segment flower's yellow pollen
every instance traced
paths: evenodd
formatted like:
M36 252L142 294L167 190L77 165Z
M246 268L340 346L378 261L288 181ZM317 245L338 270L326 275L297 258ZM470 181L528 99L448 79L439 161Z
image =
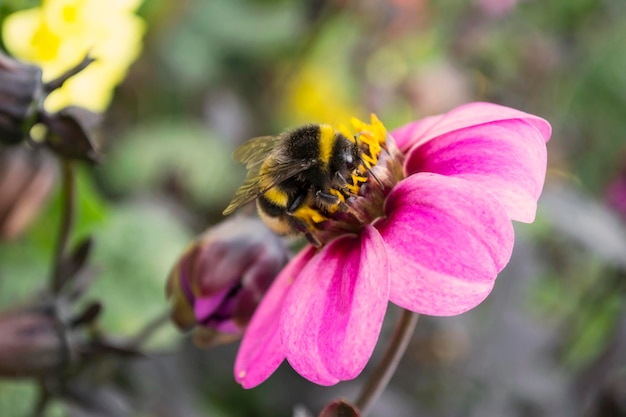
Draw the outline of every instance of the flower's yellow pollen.
M375 165L377 160L372 157L371 157L368 155L363 155L362 158L366 164L369 169L370 167L370 169Z
M330 189L330 193L338 197L339 199L342 203L345 202L345 198L343 194L338 190L334 189Z
M247 375L247 371L243 370L239 372L238 375L237 375L240 380L244 379Z
M370 130L378 139L381 143L385 143L386 141L387 132L386 129L382 123L373 112L370 116L371 121Z
M352 177L355 181L356 182L363 182L367 181L367 177L355 175L352 176Z
M352 185L348 185L348 188L351 194L357 195L360 189L360 183L359 183Z
M364 152L361 157L364 163L365 167L361 167L357 174L352 175L353 185L348 187L351 193L357 194L361 184L367 181L366 172L374 167L377 163L380 154L386 141L387 132L381 121L373 114L371 114L371 124L368 124L356 118L351 119L352 124L357 133L354 137L361 144L365 145L367 152Z
M360 120L355 117L351 118L351 123L355 129L359 132L362 132L366 130L366 124Z
M324 222L324 221L328 219L324 216L317 210L309 206L303 205L294 212L293 216L307 224L311 229L315 229L317 224Z

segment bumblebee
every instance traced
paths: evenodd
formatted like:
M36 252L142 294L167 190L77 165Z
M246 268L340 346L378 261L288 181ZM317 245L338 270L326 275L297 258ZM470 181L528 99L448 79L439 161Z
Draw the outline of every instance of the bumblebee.
M277 136L265 136L252 139L237 148L233 154L233 159L247 165L248 175L223 214L228 215L245 204L256 199L258 210L261 217L270 228L280 234L304 233L313 244L318 243L312 233L322 223L331 215L340 210L348 210L345 201L350 194L358 193L359 186L368 179L362 175L368 169L362 157L363 153L356 137L348 137L326 124L309 124L285 132Z

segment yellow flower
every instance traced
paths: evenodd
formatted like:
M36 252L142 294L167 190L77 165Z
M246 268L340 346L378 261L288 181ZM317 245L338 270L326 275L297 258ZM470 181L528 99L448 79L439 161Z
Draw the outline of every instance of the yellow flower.
M97 60L84 70L67 81L62 87L50 94L44 103L47 111L55 111L70 105L81 106L97 112L103 111L108 105L111 99L114 87L125 77L127 69L140 53L141 47L141 39L145 30L145 22L133 13L142 0L43 0L41 7L17 12L6 18L2 32L4 42L9 52L17 58L37 64L42 68L44 81L50 81L76 65L88 54Z
M360 114L360 109L355 100L350 98L346 89L336 73L321 66L315 65L305 65L289 82L282 107L283 113L291 124L313 122L337 125L346 120L350 120L353 114Z

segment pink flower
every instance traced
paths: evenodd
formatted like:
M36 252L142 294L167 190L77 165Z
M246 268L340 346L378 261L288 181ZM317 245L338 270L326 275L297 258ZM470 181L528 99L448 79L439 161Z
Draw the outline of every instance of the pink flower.
M363 226L358 232L339 236L321 248L307 246L281 271L256 311L243 338L235 365L235 378L246 388L254 387L268 378L285 359L304 377L318 384L327 385L354 378L363 370L371 355L379 335L388 302L422 314L447 316L459 314L475 307L490 293L497 275L509 261L514 241L512 221L533 222L546 171L546 146L551 130L549 123L538 117L509 108L487 103L472 103L455 109L446 114L425 118L397 129L390 134L404 155L404 178L393 187L383 201L382 216Z

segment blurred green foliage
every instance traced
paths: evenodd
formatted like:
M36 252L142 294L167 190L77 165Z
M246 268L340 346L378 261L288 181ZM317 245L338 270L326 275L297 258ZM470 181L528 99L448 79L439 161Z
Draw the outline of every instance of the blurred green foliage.
M61 213L61 199L58 192L43 210L45 214L37 219L26 235L22 237L16 242L0 242L0 306L5 306L34 292L43 289L47 284L47 278L51 272L51 261L53 257L53 249L58 231ZM81 170L77 182L77 214L76 218L74 243L100 229L108 217L107 206L101 195L94 187L93 181L86 170Z
M25 416L32 412L33 406L37 400L37 388L36 383L28 381L24 381L16 383L10 382L0 381L0 410L8 416ZM58 402L53 402L48 408L46 416L51 417L62 417L67 415L64 406Z
M227 144L219 141L216 134L209 131L190 119L178 121L161 121L150 124L146 123L129 131L120 139L122 143L107 155L107 163L101 167L101 175L109 184L113 192L129 196L137 194L158 192L160 185L168 182L179 184L182 192L189 196L192 203L203 206L209 206L221 200L225 205L230 200L232 191L243 179L238 175L226 175L239 169L229 156L231 152Z

